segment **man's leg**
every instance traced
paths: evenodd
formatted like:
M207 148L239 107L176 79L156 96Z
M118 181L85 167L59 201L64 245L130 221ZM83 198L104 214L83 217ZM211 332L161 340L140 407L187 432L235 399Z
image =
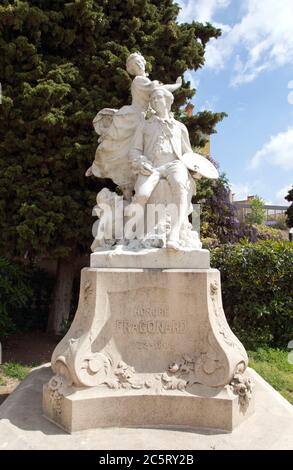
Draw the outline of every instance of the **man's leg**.
M167 247L174 248L179 248L179 238L180 230L186 219L188 212L189 204L189 200L188 196L189 192L189 176L188 171L184 164L180 161L176 160L168 167L167 172L167 180L171 187L174 200L174 203L177 207L177 214L171 214L171 228L169 234L167 243Z
M149 176L139 175L136 181L134 189L135 189L135 194L132 201L134 203L138 203L142 205L145 205L158 183L160 178L160 174L158 170L154 170Z
M134 187L135 192L131 204L127 207L125 211L125 215L131 217L134 212L144 214L144 209L145 206L154 189L158 183L160 178L160 173L155 169L152 174L148 176L143 175L139 174ZM145 231L144 223L145 223L143 214L136 222L136 233L143 235ZM129 226L129 231L125 227L125 239L133 239L133 233L131 228ZM138 210L139 208L135 205L138 205L143 208L143 210ZM128 226L126 223L126 227Z

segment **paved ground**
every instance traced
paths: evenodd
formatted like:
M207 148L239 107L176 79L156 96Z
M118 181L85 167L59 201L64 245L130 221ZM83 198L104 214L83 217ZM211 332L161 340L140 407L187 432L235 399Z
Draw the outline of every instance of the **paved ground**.
M256 398L256 411L254 415L229 434L200 430L112 428L84 431L69 435L45 419L42 414L42 385L50 379L51 371L48 366L43 366L32 371L28 376L6 400L0 407L0 449L107 449L111 450L134 449L191 449L195 450L214 449L293 449L293 407L277 392L254 371L250 369L250 373L256 384L255 388Z

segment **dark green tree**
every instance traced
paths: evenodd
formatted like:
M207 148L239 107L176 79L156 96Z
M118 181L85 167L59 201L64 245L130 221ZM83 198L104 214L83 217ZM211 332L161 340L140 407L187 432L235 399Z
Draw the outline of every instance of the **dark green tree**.
M287 210L286 212L287 218L287 224L289 228L293 227L293 186L289 191L286 197L284 198L289 202L291 202L291 204Z
M70 2L58 0L2 0L0 8L0 31L2 100L0 122L0 204L1 254L21 257L31 261L44 257L58 260L56 290L50 325L57 332L62 320L68 316L75 261L81 253L88 252L91 241L91 212L99 185L95 180L85 178L84 174L94 155L97 139L92 127L92 119L102 107L119 108L130 100L130 78L125 69L125 60L130 52L141 51L147 60L151 77L167 83L173 81L188 69L196 70L204 65L205 46L209 40L220 36L220 30L207 23L177 24L176 19L180 8L171 0L74 0ZM204 122L202 132L211 133L223 114L201 113L185 123L198 131ZM175 104L176 113L195 94L187 81L177 94ZM192 132L193 145L202 144L200 134Z
M208 140L208 136L216 132L215 128L218 122L228 115L224 112L218 113L214 113L210 111L201 111L194 115L189 116L185 113L181 113L180 120L187 126L189 131L190 139L192 146L197 147L202 147L206 144Z

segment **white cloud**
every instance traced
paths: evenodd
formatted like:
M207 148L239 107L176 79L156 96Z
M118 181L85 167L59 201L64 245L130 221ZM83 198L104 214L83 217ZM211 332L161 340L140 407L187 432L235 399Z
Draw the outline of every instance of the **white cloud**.
M275 201L277 204L284 205L289 205L289 203L285 198L287 195L290 189L292 188L292 184L288 184L276 192L275 197Z
M257 195L261 197L261 195L265 189L267 187L266 186L262 180L256 179L250 179L252 180L241 182L231 183L229 184L231 191L234 195L234 200L243 200L247 199L247 196Z
M230 185L231 191L234 196L233 197L235 201L238 200L245 200L251 193L249 186L247 183L231 183Z
M250 82L256 78L263 70L273 69L293 62L293 36L292 32L293 18L293 0L242 0L242 17L240 21L234 25L226 32L224 31L222 37L216 40L211 40L206 49L206 65L213 69L224 68L228 61L235 56L237 48L241 48L241 58L238 53L235 58L234 73L230 83L235 86L244 83Z
M184 75L185 81L189 81L191 85L191 89L192 88L197 90L199 86L200 80L200 79L195 77L193 72L189 70L184 73Z
M253 157L250 162L250 168L256 168L265 163L281 167L283 169L293 169L293 126L291 126L285 132L281 132L273 136L271 136L269 142L263 145L261 149L257 151Z
M181 8L181 10L178 17L178 21L182 23L183 22L199 21L200 22L211 22L214 16L218 10L225 8L230 4L231 0L177 0L177 2Z
M292 105L293 105L293 90L292 90L293 88L293 80L292 80L290 81L289 81L288 85L288 89L292 91L290 91L289 90L288 97L288 103Z
M208 111L215 112L216 108L216 104L218 100L217 96L211 96L210 98L205 101L202 105L200 109L200 111Z

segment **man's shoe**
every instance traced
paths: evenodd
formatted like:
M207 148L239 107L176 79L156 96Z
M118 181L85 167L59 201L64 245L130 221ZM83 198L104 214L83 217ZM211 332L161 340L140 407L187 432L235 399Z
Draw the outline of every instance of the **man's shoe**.
M166 243L166 248L169 249L178 250L180 249L180 245L178 241L172 240L168 240Z

